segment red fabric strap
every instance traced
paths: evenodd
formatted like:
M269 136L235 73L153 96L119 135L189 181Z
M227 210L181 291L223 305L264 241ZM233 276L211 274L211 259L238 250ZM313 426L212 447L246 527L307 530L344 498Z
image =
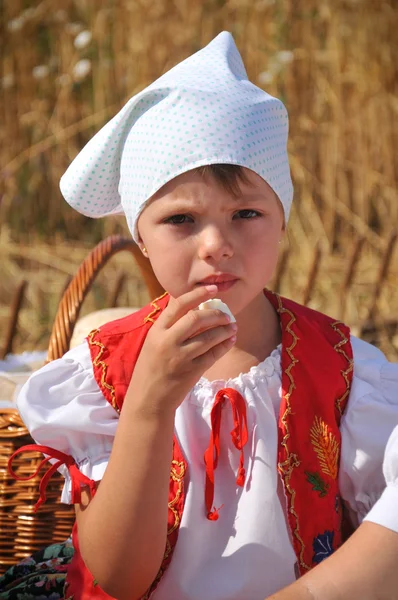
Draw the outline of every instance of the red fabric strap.
M22 447L18 449L13 453L8 462L8 470L11 476L17 480L24 481L28 481L37 476L41 468L51 459L57 459L46 472L41 479L39 486L40 496L34 508L35 513L41 505L46 502L46 489L51 477L58 469L63 464L67 467L71 478L72 486L72 500L73 504L79 504L81 501L81 485L88 486L92 495L94 495L96 490L95 482L84 475L79 470L73 457L55 449L45 446L30 444ZM41 452L47 456L42 460L33 474L26 477L21 477L14 472L12 468L12 463L15 457L24 452Z
M232 388L224 388L217 393L211 413L211 432L209 445L204 455L204 460L206 468L205 501L207 516L208 520L217 520L219 517L219 511L221 507L217 509L213 507L215 476L214 472L218 464L218 459L220 452L220 432L222 411L222 407L226 399L230 401L233 415L234 425L231 435L234 446L240 451L240 462L236 482L238 486L243 487L245 480L244 455L243 448L247 442L248 438L246 407L246 402L240 393L236 390Z

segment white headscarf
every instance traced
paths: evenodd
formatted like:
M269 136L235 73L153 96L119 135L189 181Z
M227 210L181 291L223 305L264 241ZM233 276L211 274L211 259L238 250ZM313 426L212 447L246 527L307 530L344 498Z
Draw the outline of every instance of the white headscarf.
M282 102L266 93L249 81L241 57L230 33L222 32L207 46L173 68L127 102L120 112L91 139L70 165L60 182L61 191L68 203L82 214L93 217L125 213L130 231L137 241L137 221L148 200L166 183L178 175L200 166L219 163L239 165L253 170L271 186L281 201L287 222L292 201L293 191L287 154L288 114Z

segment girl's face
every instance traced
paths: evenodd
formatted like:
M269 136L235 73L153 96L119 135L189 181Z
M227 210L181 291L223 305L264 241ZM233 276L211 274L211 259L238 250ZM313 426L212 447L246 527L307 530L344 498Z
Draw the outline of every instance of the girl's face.
M148 256L155 274L160 283L173 297L177 297L201 285L217 283L219 290L217 296L227 303L235 316L257 298L272 277L277 261L279 244L284 232L283 210L274 192L262 178L252 171L244 169L249 183L239 182L240 194L236 197L210 178L193 171L182 174L166 184L154 197L142 213L138 221L139 245Z

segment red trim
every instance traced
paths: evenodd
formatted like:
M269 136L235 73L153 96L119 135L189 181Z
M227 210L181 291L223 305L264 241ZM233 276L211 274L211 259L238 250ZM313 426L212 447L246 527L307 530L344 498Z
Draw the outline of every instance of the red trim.
M36 477L43 466L52 459L57 459L46 472L43 476L39 485L40 497L34 507L35 513L41 505L46 502L46 489L50 479L60 466L65 465L68 469L71 478L72 486L72 502L79 505L81 501L81 485L89 487L92 495L95 495L96 487L95 481L91 480L81 473L73 457L53 448L34 444L29 444L18 449L13 453L8 462L8 470L11 476L17 480L22 481L28 481ZM16 456L25 452L43 452L46 456L40 463L32 475L25 477L21 477L12 469L12 462Z

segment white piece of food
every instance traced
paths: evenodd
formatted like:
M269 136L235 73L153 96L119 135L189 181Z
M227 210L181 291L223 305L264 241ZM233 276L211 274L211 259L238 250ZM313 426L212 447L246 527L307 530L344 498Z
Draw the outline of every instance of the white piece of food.
M237 321L227 305L219 299L215 298L216 299L211 299L200 304L198 308L201 310L212 309L216 309L220 310L229 316L232 324L233 323Z

